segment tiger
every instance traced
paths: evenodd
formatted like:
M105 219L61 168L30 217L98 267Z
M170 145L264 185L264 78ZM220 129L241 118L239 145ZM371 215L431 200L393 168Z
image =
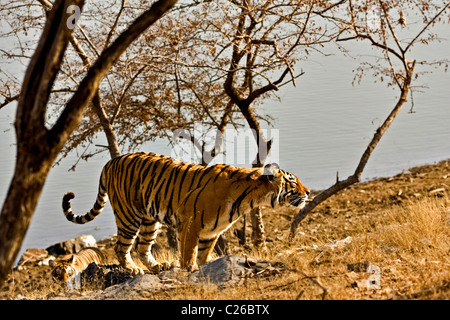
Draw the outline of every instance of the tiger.
M273 206L287 204L303 207L310 192L295 175L283 170L276 164L268 164L263 168L242 168L224 164L217 164L209 166L185 162L166 156L153 153L138 152L123 155L110 160L104 165L100 177L97 198L91 210L84 215L75 215L71 208L71 200L76 196L70 191L63 196L62 206L66 219L76 224L84 224L96 218L103 209L109 196L117 227L117 236L115 251L120 265L133 275L144 274L143 269L135 265L129 253L135 243L139 260L150 270L159 265L152 255L150 250L163 223L177 230L180 258L180 267L191 272L208 261L219 236L233 225L239 218L257 206L268 205Z
M81 286L81 273L93 262L100 264L104 263L106 260L104 255L98 248L92 247L81 249L78 253L64 256L63 258L56 261L50 260L49 264L53 269L51 273L53 280L58 283L65 283L69 289L79 289Z

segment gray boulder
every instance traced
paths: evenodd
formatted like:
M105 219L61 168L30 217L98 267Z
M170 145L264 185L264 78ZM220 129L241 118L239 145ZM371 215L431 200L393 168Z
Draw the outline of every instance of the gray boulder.
M118 299L135 299L133 300L145 299L151 293L158 290L163 289L173 288L173 286L171 285L164 284L157 275L149 274L142 275L136 276L122 283L111 286L102 291L100 291L96 294L95 299L101 300Z
M189 280L196 282L209 282L217 285L220 287L227 285L233 285L239 283L243 278L247 278L253 276L254 270L249 264L247 259L244 257L236 255L229 255L231 256L222 257L204 265L189 275Z

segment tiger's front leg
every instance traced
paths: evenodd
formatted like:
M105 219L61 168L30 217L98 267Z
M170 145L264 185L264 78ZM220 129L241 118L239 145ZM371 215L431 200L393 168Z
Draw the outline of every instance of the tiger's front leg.
M180 256L180 262L181 268L186 270L190 272L198 268L196 261L197 255L197 251L199 236L198 237L199 231L192 216L191 217L182 222L178 227L179 244Z
M204 237L200 236L198 243L197 257L197 261L198 265L202 265L208 262L210 258L212 252L218 239L218 236L212 237L213 238Z

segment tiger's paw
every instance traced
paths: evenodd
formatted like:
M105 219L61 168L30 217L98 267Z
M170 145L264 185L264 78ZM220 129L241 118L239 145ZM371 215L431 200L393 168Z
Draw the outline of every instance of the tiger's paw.
M169 263L167 262L161 262L163 263L158 263L150 265L146 265L147 270L148 268L148 273L153 274L158 274L164 271L170 270L171 267Z
M127 271L127 272L134 276L138 275L142 275L144 274L144 270L141 268L137 266L133 263L126 263L121 266Z
M137 266L136 265L133 261L129 253L123 254L125 253L118 251L120 252L116 252L119 263L126 271L127 272L134 276L137 275L143 275L144 273L143 269Z
M148 267L147 268L149 272L149 273L153 274L157 274L161 273L162 269L162 266L159 264L158 264Z
M198 266L194 259L190 260L192 261L183 261L183 259L181 259L179 260L181 269L185 270L189 272L191 272L197 269L198 267Z
M144 270L142 268L135 266L133 267L125 267L125 268L130 274L134 276L138 275L142 275L144 274Z
M196 270L198 267L198 265L196 264L192 265L190 265L186 267L186 269L188 272L192 272Z

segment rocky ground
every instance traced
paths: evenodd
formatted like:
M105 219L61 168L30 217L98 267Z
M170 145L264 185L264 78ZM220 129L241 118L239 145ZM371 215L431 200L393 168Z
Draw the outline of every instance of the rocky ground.
M50 257L48 251L41 249L34 251L39 258L22 263L12 271L7 281L0 290L0 299L348 299L450 299L450 160L435 164L412 168L392 177L376 179L349 187L320 205L301 223L298 233L292 244L288 243L290 223L296 212L294 208L272 209L263 208L263 214L267 239L267 251L255 250L250 243L244 246L239 245L231 230L225 233L230 245L230 256L219 258L199 271L190 274L177 268L177 255L169 250L164 232L159 237L158 259L170 266L170 270L138 277L128 277L117 271L122 278L106 287L103 282L101 286L70 290L50 280L51 269L47 264ZM109 259L109 266L117 263L113 250L114 238L98 241L97 245ZM369 281L374 275L379 277L372 287ZM240 229L243 224L239 223L235 226Z

